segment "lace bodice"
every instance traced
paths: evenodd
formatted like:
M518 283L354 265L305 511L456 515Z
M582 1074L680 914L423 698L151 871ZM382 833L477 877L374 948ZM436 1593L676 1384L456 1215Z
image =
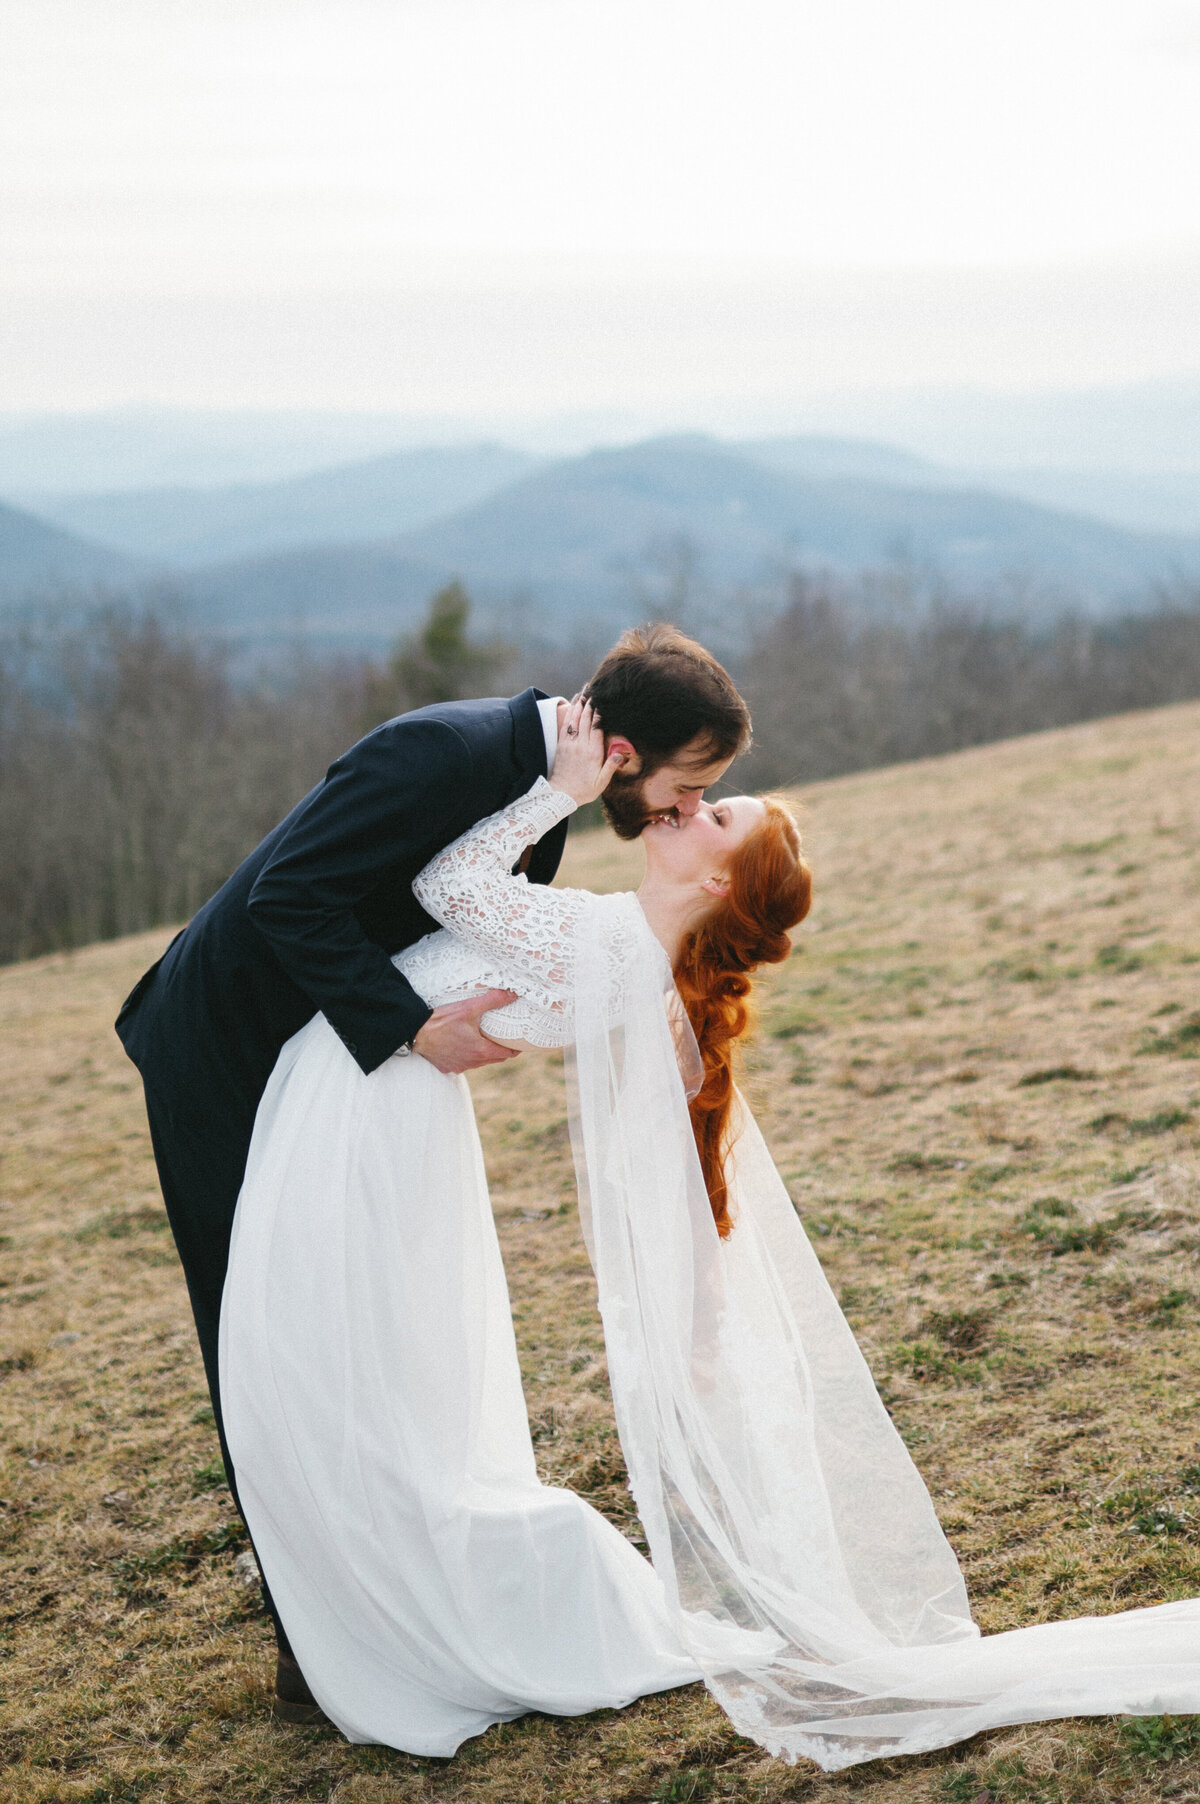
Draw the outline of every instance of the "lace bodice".
M534 843L577 806L573 799L539 778L525 795L467 831L428 864L413 883L414 895L443 927L398 954L393 961L427 1002L434 1006L464 999L492 986L516 990L518 1001L483 1017L483 1030L494 1037L551 1047L567 1044L573 1034L572 985L574 939L583 907L595 900L585 892L533 884L511 872L525 847Z

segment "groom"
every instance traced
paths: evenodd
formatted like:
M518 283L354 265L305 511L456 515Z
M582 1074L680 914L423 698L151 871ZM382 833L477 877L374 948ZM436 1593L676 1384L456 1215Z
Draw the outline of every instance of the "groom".
M354 745L241 865L137 984L120 1011L115 1028L143 1079L153 1147L166 1207L185 1273L231 1490L238 1496L222 1424L218 1380L218 1323L231 1231L257 1107L280 1048L319 1010L366 1074L393 1056L421 1056L449 1074L518 1056L481 1033L481 1015L513 999L505 990L432 1010L391 963L392 956L436 927L412 896L411 882L432 857L470 827L525 792L553 763L561 701L531 688L516 697L437 704L388 721ZM729 676L706 650L670 626L625 632L587 686L611 748L626 758L602 799L614 831L632 840L655 815L695 813L706 786L718 780L750 738L749 715ZM287 1720L301 1720L312 1704L264 1586L281 1647L276 1711ZM565 820L532 849L526 868L530 881L550 883L557 869L566 835Z

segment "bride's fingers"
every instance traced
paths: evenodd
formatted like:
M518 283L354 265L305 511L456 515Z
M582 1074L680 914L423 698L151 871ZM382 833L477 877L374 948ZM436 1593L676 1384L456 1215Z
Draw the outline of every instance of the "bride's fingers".
M564 721L564 738L581 749L595 755L599 728L595 710L590 702L582 697L573 702Z
M586 732L593 747L598 745L602 747L604 736L602 724L593 704L589 701L586 706L581 722L581 731Z
M625 761L625 754L618 750L610 750L604 758L596 780L596 792L597 796L605 790L614 775L619 772ZM601 755L603 755L603 747L601 741Z

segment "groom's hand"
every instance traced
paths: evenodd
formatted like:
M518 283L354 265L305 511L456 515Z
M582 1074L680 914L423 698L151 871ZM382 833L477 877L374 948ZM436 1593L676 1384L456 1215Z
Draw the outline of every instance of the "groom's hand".
M490 1039L480 1030L480 1019L485 1012L501 1008L516 1000L516 992L491 988L475 998L436 1008L413 1039L413 1049L445 1074L451 1075L517 1056L516 1049L507 1048Z

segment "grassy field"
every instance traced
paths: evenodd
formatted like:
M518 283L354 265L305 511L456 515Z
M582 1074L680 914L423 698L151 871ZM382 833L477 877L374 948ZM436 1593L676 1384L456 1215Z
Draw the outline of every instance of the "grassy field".
M746 1060L745 1083L792 1193L961 1557L985 1630L1200 1594L1200 707L1122 718L818 786L802 797L819 898L790 963L761 987L761 1031ZM164 932L0 971L3 1093L0 1330L0 1797L8 1804L336 1800L338 1804L637 1804L650 1800L953 1800L1200 1800L1200 1738L1190 1720L1074 1721L994 1734L930 1759L872 1764L835 1777L773 1763L733 1734L699 1687L580 1721L532 1717L489 1733L449 1763L416 1759L270 1723L268 1632L236 1564L244 1546L220 1469L181 1279L157 1195L137 1082L108 1027L119 998L168 937ZM482 1075L475 1088L544 1475L579 1488L632 1533L589 1271L578 1235L558 1061L526 1057ZM636 854L596 835L571 842L567 879L619 887Z

